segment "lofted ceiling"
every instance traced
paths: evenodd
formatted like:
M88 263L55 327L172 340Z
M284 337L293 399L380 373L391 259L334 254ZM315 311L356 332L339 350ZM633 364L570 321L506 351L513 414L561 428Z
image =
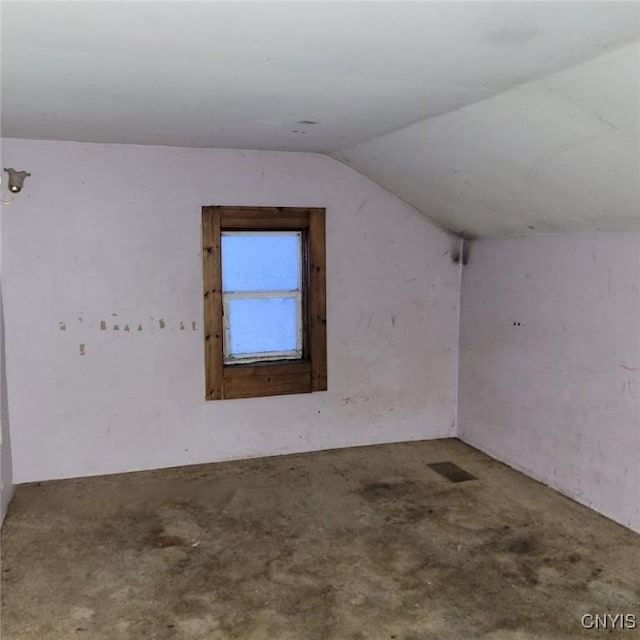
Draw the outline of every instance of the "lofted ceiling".
M640 45L636 42L579 66L536 80L456 111L415 123L399 130L348 147L333 155L387 188L447 228L471 235L521 235L526 233L599 230L640 231L640 142L639 138L640 78Z
M376 181L448 229L473 235L495 235L595 229L640 230L640 163L638 114L640 110L640 3L632 2L39 2L2 1L2 135L6 137L207 147L309 151L329 154Z

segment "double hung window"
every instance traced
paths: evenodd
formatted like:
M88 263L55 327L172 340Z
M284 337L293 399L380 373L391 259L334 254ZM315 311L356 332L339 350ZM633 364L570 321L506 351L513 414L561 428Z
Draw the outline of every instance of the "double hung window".
M206 397L210 400L319 391L327 388L326 357L325 248L324 209L276 207L225 207L209 206L203 208L203 245Z

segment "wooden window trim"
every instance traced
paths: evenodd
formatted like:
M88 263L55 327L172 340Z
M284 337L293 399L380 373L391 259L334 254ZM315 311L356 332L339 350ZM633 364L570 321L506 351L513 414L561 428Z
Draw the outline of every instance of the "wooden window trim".
M325 208L218 206L204 206L202 210L202 244L204 300L205 368L206 400L255 397L327 390L326 303ZM287 360L246 364L225 364L223 350L222 282L221 273L221 233L228 230L247 231L303 231L303 357L299 360Z

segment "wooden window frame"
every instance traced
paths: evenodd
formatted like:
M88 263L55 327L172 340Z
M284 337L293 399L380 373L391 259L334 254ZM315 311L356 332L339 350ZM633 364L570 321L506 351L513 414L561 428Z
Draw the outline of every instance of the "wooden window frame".
M205 400L232 399L322 391L327 389L326 304L325 208L229 206L203 206L202 211L202 244L204 299ZM223 316L221 262L221 234L225 231L302 231L303 265L302 287L303 291L303 350L302 359L258 362L247 364L225 364L223 348Z

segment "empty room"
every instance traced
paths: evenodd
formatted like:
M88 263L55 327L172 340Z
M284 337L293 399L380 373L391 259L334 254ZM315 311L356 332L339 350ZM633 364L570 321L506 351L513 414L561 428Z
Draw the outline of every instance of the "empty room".
M1 638L7 640L571 640L640 638L640 2L352 2L2 1L1 12L0 366Z

